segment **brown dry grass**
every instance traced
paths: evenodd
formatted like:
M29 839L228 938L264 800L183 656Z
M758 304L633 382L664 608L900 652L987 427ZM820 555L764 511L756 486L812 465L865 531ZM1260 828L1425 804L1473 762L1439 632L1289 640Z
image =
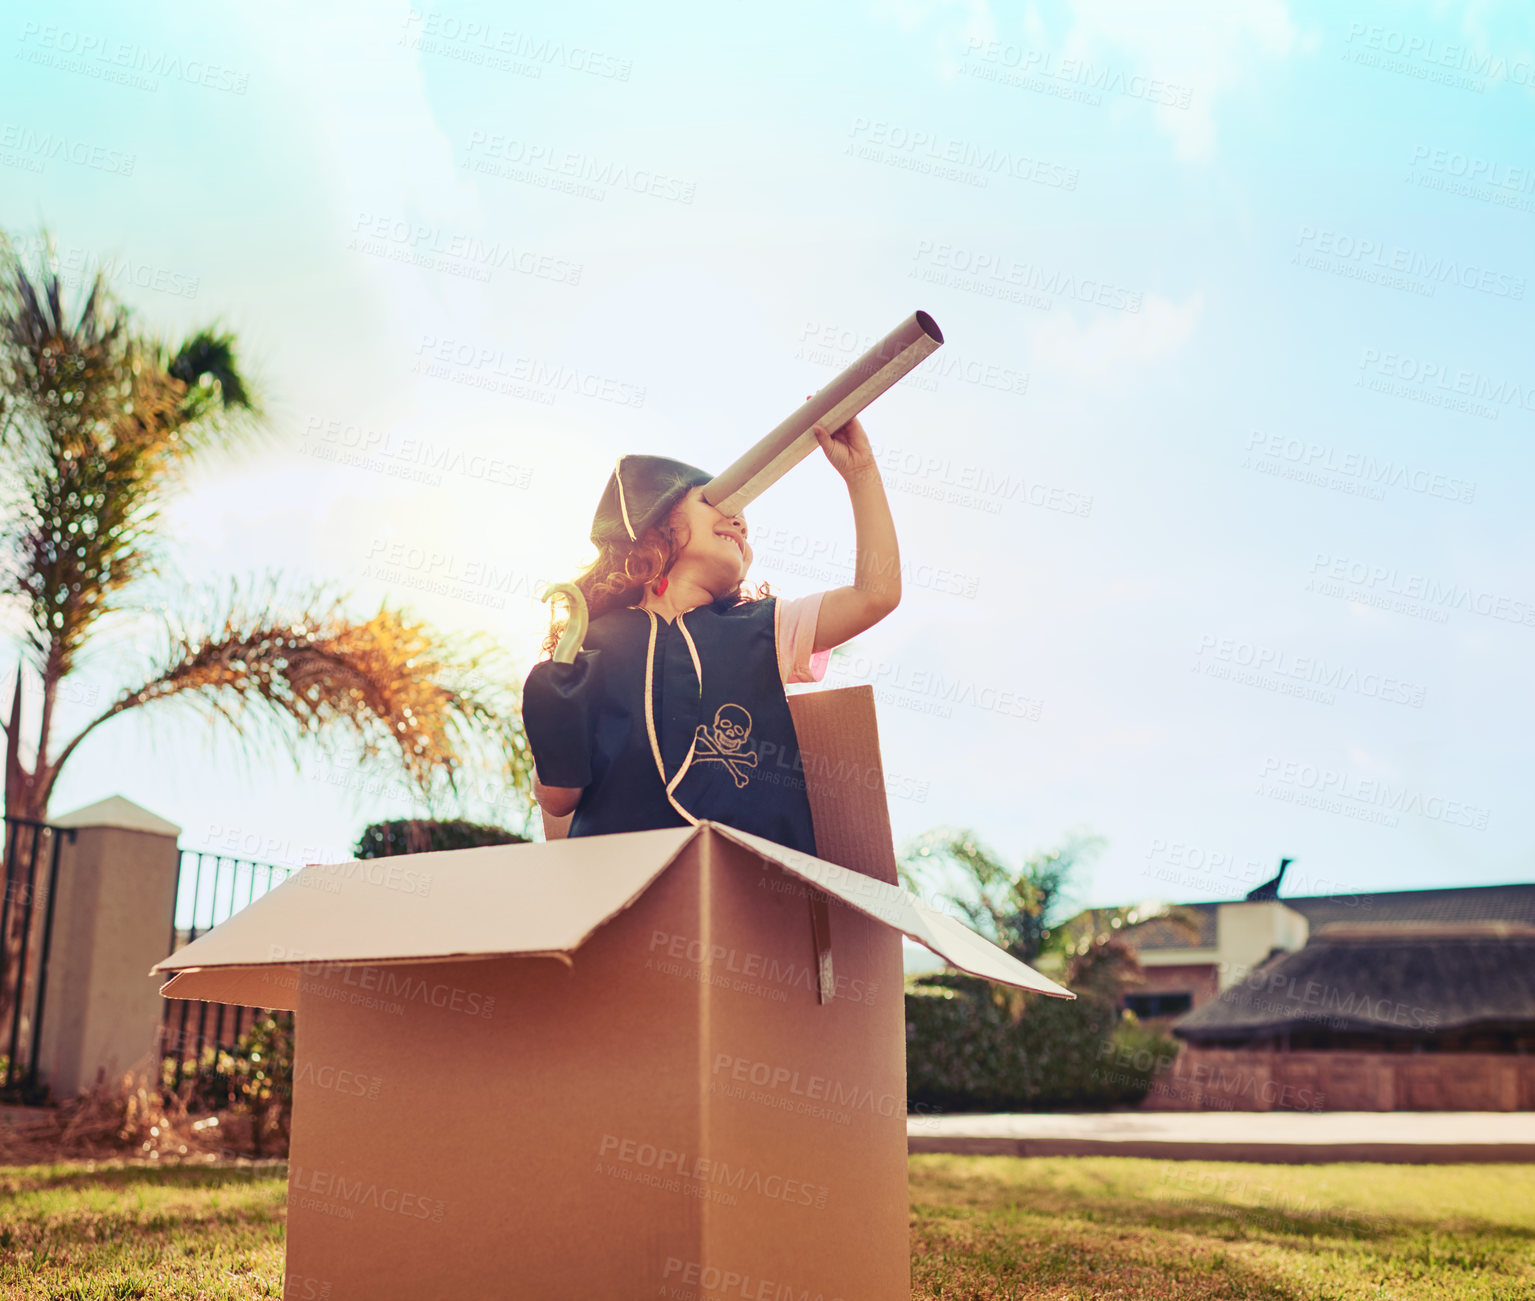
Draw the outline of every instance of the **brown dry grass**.
M0 1120L0 1164L19 1165L74 1159L193 1157L218 1153L226 1145L219 1125L189 1114L176 1096L166 1098L142 1075L126 1074L115 1080L103 1081L86 1094L55 1107L13 1111Z

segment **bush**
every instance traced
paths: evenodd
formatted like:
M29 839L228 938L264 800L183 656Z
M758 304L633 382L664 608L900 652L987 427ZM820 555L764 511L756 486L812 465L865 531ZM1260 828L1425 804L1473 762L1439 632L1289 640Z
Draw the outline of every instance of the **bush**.
M501 827L474 823L462 820L399 819L371 824L364 829L359 838L356 853L359 860L409 853L429 852L508 843L528 843L528 838Z
M291 1114L293 1067L293 1013L278 1010L259 1018L231 1049L204 1047L195 1070L183 1077L179 1093L188 1110L216 1113L227 1144L232 1138L242 1153L257 1156L286 1154ZM163 1065L168 1075L172 1064L169 1058Z
M995 997L988 981L951 971L919 978L910 983L906 996L908 1094L910 1107L949 1110L1038 1110L1139 1104L1148 1092L1154 1072L1169 1065L1178 1050L1175 1042L1120 1014L1111 998L1089 991L1080 992L1076 1001L1028 995L1015 1022L1006 997Z

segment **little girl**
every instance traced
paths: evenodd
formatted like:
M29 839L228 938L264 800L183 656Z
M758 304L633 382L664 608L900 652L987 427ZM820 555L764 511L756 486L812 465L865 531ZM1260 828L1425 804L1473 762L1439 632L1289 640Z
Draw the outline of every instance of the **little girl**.
M743 583L753 555L744 518L725 515L701 498L709 473L663 457L621 455L596 512L591 535L599 556L574 582L587 602L590 623L574 664L543 660L533 667L524 686L523 721L535 762L534 794L543 811L546 838L593 835L717 821L814 855L816 850L799 750L783 684L822 680L831 649L871 627L894 609L900 600L899 560L893 521L868 437L856 417L833 434L815 425L817 442L849 488L857 545L853 584L784 602L762 587L750 598ZM565 620L555 616L544 650L552 654Z

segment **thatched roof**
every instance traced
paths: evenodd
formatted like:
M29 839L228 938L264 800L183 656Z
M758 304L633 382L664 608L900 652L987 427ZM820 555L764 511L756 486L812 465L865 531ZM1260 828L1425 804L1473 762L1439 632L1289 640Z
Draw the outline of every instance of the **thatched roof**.
M1188 1041L1241 1040L1321 1027L1336 1031L1416 1036L1474 1027L1527 1029L1535 1024L1535 925L1517 922L1441 923L1402 921L1324 924L1301 950L1278 954L1254 968L1245 979L1176 1021L1172 1032Z
M1535 884L1503 885L1280 898L1280 902L1305 916L1314 934L1324 925L1339 922L1402 926L1435 923L1510 921L1535 925ZM1185 929L1154 918L1129 929L1125 939L1139 951L1215 948L1217 941L1217 901L1178 905L1198 920L1200 931L1197 939Z
M1306 916L1313 931L1328 923L1341 922L1395 925L1412 923L1519 922L1535 926L1535 884L1499 885L1304 897L1279 900Z

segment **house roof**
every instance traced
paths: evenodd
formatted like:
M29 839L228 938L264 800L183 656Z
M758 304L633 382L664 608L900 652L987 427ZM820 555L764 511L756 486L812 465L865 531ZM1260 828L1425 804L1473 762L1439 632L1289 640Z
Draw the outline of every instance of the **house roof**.
M1283 897L1277 901L1305 916L1313 933L1331 922L1351 922L1399 926L1429 923L1509 921L1535 924L1535 883L1366 893ZM1155 918L1130 928L1125 937L1136 950L1208 949L1216 947L1218 901L1176 905L1192 914L1199 926L1198 938L1164 918ZM1223 902L1246 902L1238 899Z
M262 996L255 1005L283 1007L272 973L313 963L393 963L514 955L570 955L607 921L634 903L694 842L718 836L917 941L954 966L977 976L1062 998L1076 995L899 887L707 819L693 826L539 842L496 845L305 867L198 939L156 964L150 974L169 974L165 995L238 1003L252 1001L240 992L258 981Z
M1190 1042L1258 1037L1304 1028L1419 1034L1477 1026L1528 1025L1535 1022L1535 925L1518 922L1433 922L1388 920L1381 923L1325 923L1302 949L1274 955L1216 998L1178 1019L1172 1031Z
M1142 950L1213 949L1217 942L1217 906L1214 902L1176 906L1191 915L1189 919L1198 925L1198 935L1164 917L1153 918L1129 928L1124 937L1134 949Z

